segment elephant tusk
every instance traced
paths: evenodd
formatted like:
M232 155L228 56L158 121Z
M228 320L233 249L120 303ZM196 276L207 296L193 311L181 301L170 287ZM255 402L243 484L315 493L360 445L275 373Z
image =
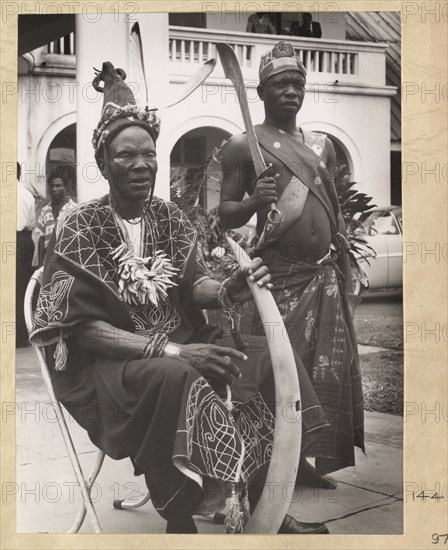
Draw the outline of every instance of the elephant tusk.
M275 413L275 426L272 453L265 485L255 510L245 528L243 533L256 534L277 534L290 504L284 494L295 482L300 458L302 431L300 389L295 357L280 313L270 291L265 287L260 287L255 283L247 279L248 284L253 296L266 332L273 370L275 385L276 408ZM241 268L249 268L253 262L243 249L232 239L226 236L229 245Z

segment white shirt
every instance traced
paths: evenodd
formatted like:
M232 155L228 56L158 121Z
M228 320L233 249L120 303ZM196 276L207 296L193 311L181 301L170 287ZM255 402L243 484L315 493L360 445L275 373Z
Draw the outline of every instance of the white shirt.
M31 192L17 180L17 219L16 223L17 231L21 231L25 229L32 230L34 227L36 222L35 209L35 201Z
M141 238L142 236L142 221L139 223L131 223L123 219L123 223L127 231L129 240L132 245L135 256L141 256L143 251L141 250L142 246Z

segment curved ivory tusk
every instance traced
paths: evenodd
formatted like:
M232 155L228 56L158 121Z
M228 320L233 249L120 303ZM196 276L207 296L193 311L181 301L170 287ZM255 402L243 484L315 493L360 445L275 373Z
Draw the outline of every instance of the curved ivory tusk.
M280 313L270 291L265 287L260 287L255 283L247 280L266 332L273 369L275 384L276 407L275 412L275 427L272 453L267 478L261 497L255 510L244 530L245 533L255 534L259 533L270 534L277 533L288 509L289 503L288 495L294 488L301 452L302 423L299 381L294 354ZM241 247L232 239L227 236L227 241L241 268L250 267L253 262Z

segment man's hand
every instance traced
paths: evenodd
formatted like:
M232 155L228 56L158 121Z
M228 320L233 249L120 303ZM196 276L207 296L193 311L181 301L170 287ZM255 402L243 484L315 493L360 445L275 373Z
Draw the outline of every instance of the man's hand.
M257 180L255 188L251 198L256 206L257 211L258 210L266 206L277 202L278 198L277 193L277 182L280 176L279 174L275 174L273 177L270 175L265 175L261 177Z
M230 299L234 302L245 302L251 298L251 293L246 281L247 274L250 281L255 282L261 287L265 286L269 289L273 288L271 282L270 284L271 276L267 267L261 258L254 258L251 268L245 269L238 268L232 275L227 284L227 292Z
M247 356L243 353L229 347L218 346L211 344L193 344L179 345L180 352L179 359L188 363L198 371L213 387L225 384L231 385L235 378L241 378L241 372L232 359L247 360Z

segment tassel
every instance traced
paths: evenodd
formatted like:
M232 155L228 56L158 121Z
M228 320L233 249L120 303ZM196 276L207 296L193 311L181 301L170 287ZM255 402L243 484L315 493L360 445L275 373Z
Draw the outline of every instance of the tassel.
M250 518L250 509L248 497L247 486L244 486L243 496L241 499L241 493L239 489L239 483L242 477L241 473L245 452L244 442L242 439L242 451L237 470L235 480L232 484L231 495L227 500L228 510L224 523L227 534L235 534L242 533L245 526ZM227 396L224 402L225 407L231 412L233 408L232 397L230 386L226 385Z
M239 495L236 489L236 485L234 482L232 485L232 491L231 495L228 500L229 507L224 524L225 524L226 534L237 534L242 532L244 527L244 513L241 506Z
M53 356L55 360L55 370L59 372L66 370L66 364L68 353L67 347L63 338L62 329L60 338Z
M243 521L244 526L247 524L250 519L251 515L250 510L250 505L248 497L248 493L247 484L243 492L243 496L241 502L242 503Z

